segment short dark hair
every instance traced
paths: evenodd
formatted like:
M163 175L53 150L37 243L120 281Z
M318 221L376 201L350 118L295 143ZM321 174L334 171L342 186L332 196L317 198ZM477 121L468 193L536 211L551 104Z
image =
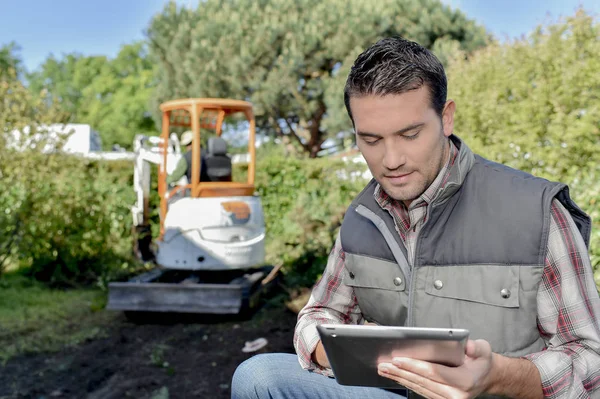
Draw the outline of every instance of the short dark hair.
M407 40L399 36L381 39L358 56L354 63L348 76L344 90L344 101L348 114L353 121L349 98L370 95L383 95L399 94L418 89L424 85L429 88L432 108L441 117L447 96L447 80L443 66L436 56L427 49L415 42Z

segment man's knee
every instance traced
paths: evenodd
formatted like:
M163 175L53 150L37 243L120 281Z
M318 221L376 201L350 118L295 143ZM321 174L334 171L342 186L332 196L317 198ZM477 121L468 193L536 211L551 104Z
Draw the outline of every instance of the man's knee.
M256 355L248 359L239 365L235 371L232 381L232 399L252 399L268 397L271 391L278 391L281 389L278 385L284 383L286 379L282 379L285 367L281 366L285 360L284 356L289 356L289 355L273 353L274 354L262 354Z

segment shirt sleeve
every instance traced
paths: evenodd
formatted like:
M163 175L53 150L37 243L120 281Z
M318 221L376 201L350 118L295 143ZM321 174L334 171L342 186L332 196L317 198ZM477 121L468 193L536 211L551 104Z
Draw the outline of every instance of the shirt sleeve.
M294 336L294 345L302 368L315 371L332 377L331 370L322 368L313 362L311 356L320 340L316 327L319 324L358 324L363 321L361 312L358 306L357 300L352 287L343 284L343 273L345 266L345 255L338 235L335 245L329 256L327 264L322 276L313 288L309 301L299 313Z
M537 296L538 314L538 328L547 345L547 350L526 356L538 369L541 375L543 392L546 398L583 398L600 397L600 302L587 249L582 237L569 212L555 199L552 205L550 230L545 267Z
M182 157L178 162L175 169L174 170L168 177L167 175L167 184L172 184L180 179L185 175L187 168L187 164L185 160L186 159Z

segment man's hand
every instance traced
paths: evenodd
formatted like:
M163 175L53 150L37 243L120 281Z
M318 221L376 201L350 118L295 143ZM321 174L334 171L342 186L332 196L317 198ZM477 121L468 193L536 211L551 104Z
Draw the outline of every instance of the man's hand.
M432 399L448 398L457 399L473 398L489 389L493 383L492 378L495 356L492 352L490 344L486 341L480 340L473 341L469 340L466 347L464 364L458 367L450 367L418 360L405 358L394 358L392 363L379 363L378 371L381 376L391 379L411 390L425 397Z
M314 362L323 368L330 368L330 364L328 360L327 356L322 343L323 342L319 341L316 347L314 352L312 354L312 358L313 362Z

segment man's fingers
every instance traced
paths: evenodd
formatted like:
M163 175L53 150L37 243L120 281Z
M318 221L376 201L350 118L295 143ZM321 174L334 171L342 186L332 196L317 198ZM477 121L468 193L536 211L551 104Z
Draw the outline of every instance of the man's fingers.
M464 367L452 367L406 358L394 359L393 364L399 368L420 376L424 378L443 385L456 388L465 391L470 390L474 384L471 372L466 371Z
M391 364L381 364L378 371L379 375L391 379L406 388L419 394L420 395L430 399L445 399L451 397L449 392L451 388L447 386L428 379L419 375L406 370L400 369Z
M492 354L490 344L483 340L467 341L465 361L462 366L452 367L409 358L394 358L390 368L392 374L404 381L421 386L434 393L447 398L460 397L467 392L477 392L481 391L482 377L488 374ZM413 390L414 386L408 387Z
M435 365L431 363L417 360L415 359L395 358L392 363L399 368L419 375L426 378L431 379L437 380L437 374L434 369Z
M456 379L456 373L455 368L413 359L405 358L395 358L393 361L393 365L399 368L420 376L424 378L438 382L442 384L450 385L452 381Z

